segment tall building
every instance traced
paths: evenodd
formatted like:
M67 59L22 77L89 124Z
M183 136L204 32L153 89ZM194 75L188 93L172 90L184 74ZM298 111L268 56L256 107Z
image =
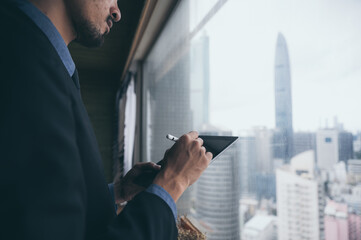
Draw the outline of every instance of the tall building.
M255 138L256 155L255 161L256 167L255 172L251 174L255 176L254 180L256 193L259 200L263 198L269 199L271 198L275 199L275 175L273 166L272 147L273 132L265 127L258 127L253 129L253 133Z
M256 169L257 171L256 164L256 140L254 136L247 136L243 137L240 137L237 143L237 149L238 153L237 155L239 159L239 166L240 188L240 195L244 198L251 197L255 197L257 193L256 190Z
M354 154L353 145L353 134L344 130L336 129L323 129L317 131L317 138L316 142L317 150L317 164L320 169L326 170L330 170L337 162L342 161L347 165L347 161L350 159L353 159Z
M293 135L292 112L292 96L291 79L289 59L287 44L285 38L280 32L278 35L277 42L275 58L275 112L276 128L280 131L275 133L275 145L279 147L274 152L274 158L282 158L286 163L290 160L293 155Z
M268 173L273 172L272 150L272 135L273 137L271 130L270 130L265 127L256 127L252 129L255 138L256 156L255 162L256 160L256 170L259 172L264 173Z
M338 131L333 129L325 129L317 131L317 135L316 136L317 140L316 146L317 144L317 164L318 168L325 170L331 170L333 166L334 165L338 162L339 158L339 154L338 147L339 146L338 139Z
M312 132L297 132L293 134L294 148L294 155L310 150L312 150L316 152L316 134Z
M285 165L277 170L276 174L277 188L277 208L278 230L278 239L282 240L303 239L308 239L313 240L323 239L324 229L324 221L323 217L324 204L322 183L315 174L315 165L314 152L311 150L295 156L291 160L290 165Z
M343 161L346 165L349 159L353 159L354 155L353 144L353 137L352 133L345 131L340 131L338 134L339 152L339 161Z
M212 229L207 234L207 240L238 240L240 236L239 209L239 192L240 188L239 179L239 163L237 155L237 147L234 145L226 151L215 161L207 168L199 179L196 184L196 207L195 205L196 213L195 218L203 222ZM230 135L230 132L225 132L212 130L203 132L201 134L222 135Z

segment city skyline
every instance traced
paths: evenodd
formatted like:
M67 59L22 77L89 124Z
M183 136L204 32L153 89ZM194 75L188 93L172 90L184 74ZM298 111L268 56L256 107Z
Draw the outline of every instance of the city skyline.
M282 32L286 37L289 49L292 77L293 127L295 132L302 131L313 131L326 126L326 119L331 122L335 115L344 123L345 129L355 133L360 130L361 115L354 112L361 97L357 90L361 88L361 29L358 25L361 20L361 3L352 0L327 2L323 1L293 1L277 0L270 3L264 0L252 1L229 0L222 8L204 27L210 39L210 123L236 132L239 130L250 129L254 126L265 126L272 129L275 125L274 114L273 72L274 49L278 32ZM207 4L202 0L199 5L212 5L215 1ZM225 25L232 26L224 29Z

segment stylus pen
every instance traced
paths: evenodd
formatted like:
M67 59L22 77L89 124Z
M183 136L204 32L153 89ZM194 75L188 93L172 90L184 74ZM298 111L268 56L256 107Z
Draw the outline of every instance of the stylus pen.
M166 137L168 139L175 142L178 141L179 138L176 137L170 134L167 134Z

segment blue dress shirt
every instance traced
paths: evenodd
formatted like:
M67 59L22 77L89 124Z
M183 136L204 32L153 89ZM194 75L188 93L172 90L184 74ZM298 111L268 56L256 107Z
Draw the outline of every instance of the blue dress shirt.
M14 1L17 5L42 31L47 37L56 50L60 57L62 61L70 76L73 76L75 69L75 64L71 56L68 48L65 42L56 28L48 17L44 14L36 7L31 3L26 0L16 0ZM167 191L158 185L152 184L145 190L148 192L157 195L167 203L171 209L176 219L177 213L176 206L174 201ZM113 184L109 184L108 186L112 196L114 201L114 188Z

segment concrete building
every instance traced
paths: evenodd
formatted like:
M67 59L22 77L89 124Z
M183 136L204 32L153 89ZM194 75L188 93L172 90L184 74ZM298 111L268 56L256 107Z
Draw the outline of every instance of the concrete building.
M245 224L242 234L242 240L276 240L277 238L277 227L276 223L277 221L277 217L268 215L256 215Z
M240 184L239 183L239 162L237 154L237 148L234 144L206 169L196 184L196 196L195 207L196 211L195 218L203 222L212 229L207 235L207 240L234 240L240 238L239 207ZM223 132L215 129L211 131L203 132L201 134L222 135L230 135L230 132Z
M264 173L268 173L273 172L272 151L272 131L268 129L265 127L257 127L253 128L253 133L255 138L256 162L256 166L257 172Z
M337 203L333 201L329 201L326 206L325 209L325 240L344 240L349 239L349 232L348 213L348 209L347 204Z
M339 145L338 138L338 131L333 129L323 129L325 130L321 130L317 131L316 137L317 153L317 164L318 168L325 170L331 170L333 165L334 165L338 162L339 158L339 153L338 149Z
M353 141L353 137L352 133L345 131L340 131L338 134L338 139L339 147L338 152L339 150L339 161L342 161L346 163L347 165L347 161L354 158Z
M245 137L240 137L237 143L237 147L239 162L239 166L240 188L240 197L246 198L249 197L255 197L257 193L256 188L256 170L257 172L256 163L256 159L257 155L256 148L256 141L255 137L251 136L243 136Z
M287 44L285 38L280 32L278 35L276 48L275 59L275 112L276 128L279 131L275 133L275 139L274 143L278 148L273 153L275 158L279 158L284 159L285 163L289 161L293 155L293 134L292 111L292 92L291 81L290 66L288 50Z
M311 150L300 154L292 158L290 165L286 165L278 169L276 173L277 191L278 239L282 240L303 239L323 239L324 229L324 218L323 214L324 206L324 194L322 186L322 183L315 174L315 165L314 152Z
M312 150L316 152L316 134L312 132L297 132L293 134L294 148L294 155L310 150Z
M252 174L254 181L252 181L258 200L260 200L263 198L269 199L271 198L275 199L275 178L274 165L272 147L273 146L272 141L274 134L274 132L270 130L265 127L257 127L253 128L253 132L255 140L255 146L256 166L255 170Z

